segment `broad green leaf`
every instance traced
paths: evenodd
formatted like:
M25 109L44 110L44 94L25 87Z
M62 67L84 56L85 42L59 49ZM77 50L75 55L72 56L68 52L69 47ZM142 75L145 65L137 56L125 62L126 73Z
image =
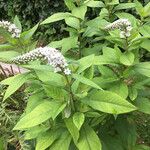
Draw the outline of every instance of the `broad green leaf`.
M50 118L51 118L55 119L58 114L65 108L66 104L61 102L55 101L44 101L44 102L40 104L36 107L29 113L19 120L19 121L14 128L14 130L20 130L32 127L38 125L47 120Z
M5 100L10 96L17 90L30 78L30 74L24 73L26 74L20 74L13 76L15 77L10 77L10 81L9 78L5 80L2 81L1 84L8 84L6 85L10 84L9 85L5 93L3 100Z
M114 5L119 4L119 0L113 0L109 1L110 2L106 4L108 5Z
M90 126L86 125L82 127L79 140L77 144L78 149L81 150L100 150L102 149L99 137L97 135L95 132Z
M82 99L82 102L90 106L94 109L107 113L114 114L120 114L125 113L136 110L136 107L134 106L126 100L120 96L115 93L107 91L97 91L97 92L95 91L91 96L85 97L87 98Z
M144 17L146 17L150 16L150 1L144 8Z
M150 45L150 40L149 39L145 39L141 44L140 46L150 52L150 48L149 43Z
M45 70L35 70L36 73L39 79L43 82L49 84L53 86L64 86L65 84L65 82L63 76L59 74L49 71Z
M43 125L44 126L36 126L29 129L25 132L24 138L27 140L33 139L37 137L37 136L43 132L45 132L48 128L47 127Z
M0 51L8 51L6 50L12 51L13 48L14 50L14 46L9 43L5 43L7 44L0 44Z
M13 57L15 57L19 55L19 53L14 51L4 51L0 52L0 60L3 61L11 61Z
M129 96L132 101L136 99L138 94L138 93L137 89L133 86L130 86L129 89Z
M101 89L101 87L100 87L91 80L84 77L80 75L76 74L72 74L72 77L77 80L84 84L85 84L97 89Z
M71 14L70 13L66 13L58 12L60 13L56 13L44 20L41 24L42 26L42 24L46 24L54 22L59 21L71 16Z
M118 10L128 9L133 8L135 7L135 3L121 3L114 8L115 11Z
M113 63L119 63L119 59L121 54L117 49L115 49L108 47L104 47L103 50L103 56L105 61L109 61Z
M120 82L115 82L111 84L109 90L117 94L123 98L126 99L128 96L128 87L124 82L118 81Z
M135 57L133 53L132 52L129 52L121 54L120 58L120 62L125 65L128 66L132 65L134 62Z
M148 25L144 25L139 28L139 32L144 36L147 37L145 36L150 37L150 26Z
M84 57L78 60L79 66L78 70L76 71L79 73L83 72L85 70L93 65L94 57L94 55L91 55ZM90 60L90 61L89 62L89 60Z
M76 7L72 10L72 15L83 20L84 20L85 15L87 10L87 6L83 5L84 6Z
M21 37L21 39L25 40L29 40L33 35L37 29L39 25L40 24L36 24L34 27L29 30L22 33L20 37Z
M67 25L76 29L79 29L80 27L80 22L78 18L72 17L69 17L65 18L65 21Z
M73 122L78 129L79 131L84 122L85 118L84 114L80 112L76 112L73 116Z
M75 8L75 6L73 2L73 0L64 0L65 3L69 10L73 10L71 9Z
M135 105L137 106L138 110L144 113L149 114L150 114L150 100L147 98L139 98L135 100Z
M86 6L94 8L92 7L104 7L105 5L102 1L88 0L84 2Z
M144 8L141 3L137 0L134 1L135 5L136 3L136 8L135 6L136 10L141 17L144 17Z
M71 135L75 143L76 143L79 137L79 131L77 127L75 125L73 121L73 118L72 117L70 118L65 119L65 123L67 128Z
M62 48L62 53L65 53L69 50L73 48L77 48L78 47L77 43L78 41L78 37L76 36L71 36L73 37L63 38L63 39L59 41L55 41L51 42L48 46L56 48Z
M21 22L19 20L18 16L16 15L14 19L14 23L18 29L22 30Z
M76 36L72 36L74 37L65 38L63 39L62 50L63 55L64 54L69 50L73 48L77 48L78 47L77 42L78 44L78 37Z
M109 67L100 65L99 67L98 65L98 69L99 71L102 75L103 76L108 78L109 77L116 76L115 72L111 69Z
M48 85L44 85L44 89L47 95L48 96L53 98L54 99L60 99L58 100L63 99L64 99L67 94L67 92L63 89L62 89L59 87L52 86Z
M61 134L62 133L58 130L50 130L49 132L49 130L41 134L37 137L36 148L35 150L44 150L48 148L48 147L52 145L52 142L53 144L55 140L58 139L58 138Z
M71 136L69 132L67 131L63 131L65 132L62 132L60 137L56 142L55 141L53 145L52 143L52 147L51 145L50 150L68 150L70 145L71 140Z
M140 63L134 66L134 70L138 72L143 75L148 76L146 77L150 77L150 62L144 62Z

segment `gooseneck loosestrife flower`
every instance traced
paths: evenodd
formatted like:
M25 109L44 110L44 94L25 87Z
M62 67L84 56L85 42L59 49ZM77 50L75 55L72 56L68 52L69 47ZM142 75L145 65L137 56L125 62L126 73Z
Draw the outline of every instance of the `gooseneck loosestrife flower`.
M132 29L131 22L127 19L120 19L116 21L115 21L112 23L109 24L104 28L109 31L112 30L118 29L122 32L120 32L120 37L122 38L126 38L130 36L130 32Z
M12 60L15 63L19 63L17 64L25 63L29 63L27 62L39 59L43 59L48 61L46 62L54 68L54 72L61 72L61 71L65 73L67 75L71 74L71 70L67 67L68 65L64 57L57 49L48 47L41 47L37 48L20 56L17 57Z
M7 21L0 21L0 27L4 28L5 29L9 32L11 33L12 37L17 38L21 37L20 36L21 30L16 27L16 25L11 23Z

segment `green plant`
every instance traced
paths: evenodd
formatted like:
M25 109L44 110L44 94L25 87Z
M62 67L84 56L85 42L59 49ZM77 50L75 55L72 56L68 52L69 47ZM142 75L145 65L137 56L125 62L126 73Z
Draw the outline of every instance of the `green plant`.
M36 141L35 150L47 149L54 150L60 149L65 150L119 150L138 150L142 149L149 150L148 146L139 144L137 138L138 138L134 118L134 113L142 112L150 115L150 96L148 92L150 89L150 62L144 60L146 51L150 52L148 44L150 36L149 29L150 3L143 7L138 1L125 3L121 3L117 0L96 1L92 0L65 0L66 5L70 11L68 12L61 12L54 14L46 19L41 24L49 24L57 21L64 20L66 24L65 30L69 33L69 37L66 37L58 41L53 41L46 47L36 49L18 57L7 59L11 62L20 63L23 68L27 68L28 72L5 79L0 83L8 86L3 99L5 101L19 88L26 82L27 87L25 92L30 95L25 110L17 124L15 125L14 130L20 130L26 141L30 140L34 143ZM99 15L95 18L90 20L86 15L87 9L97 7L101 10ZM135 16L127 12L123 12L124 9L136 9ZM55 48L61 48L61 53L54 49ZM72 70L66 73L65 68ZM63 58L65 55L68 59ZM117 18L118 22L114 22Z

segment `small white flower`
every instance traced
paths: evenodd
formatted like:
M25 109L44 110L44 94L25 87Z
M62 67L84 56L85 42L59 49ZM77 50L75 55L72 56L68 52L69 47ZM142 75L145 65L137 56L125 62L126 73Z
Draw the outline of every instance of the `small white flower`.
M17 28L15 24L11 24L10 22L6 21L0 21L0 27L4 28L5 29L12 34L12 37L16 38L20 37L21 30Z
M71 70L68 68L64 70L64 72L66 75L70 75L71 74Z
M47 60L48 64L52 66L54 68L54 72L58 72L62 71L67 75L71 74L71 72L67 67L68 65L63 55L57 50L53 48L47 47L40 47L38 48L33 50L29 52L17 57L12 60L15 63L27 63L27 62L39 59L42 59Z
M125 38L130 36L130 32L132 29L130 21L127 19L120 19L116 21L114 21L114 22L110 24L105 27L106 30L113 30L118 29L122 32L120 32L120 36L121 38Z

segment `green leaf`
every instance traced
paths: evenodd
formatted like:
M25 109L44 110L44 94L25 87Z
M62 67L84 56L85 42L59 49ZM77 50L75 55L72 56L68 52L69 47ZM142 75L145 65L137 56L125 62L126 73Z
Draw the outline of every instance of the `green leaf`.
M39 24L36 24L34 27L29 30L22 33L20 37L21 37L21 39L25 40L29 40L33 35L37 29Z
M65 119L65 123L68 130L73 138L74 142L76 143L79 137L79 130L78 129L75 125L72 118L73 117Z
M119 63L119 60L121 53L118 49L114 49L109 47L105 47L101 50L103 51L103 56L105 59L105 61L109 61L113 63Z
M150 114L150 100L147 98L138 98L137 100L136 98L135 105L137 106L138 110L144 113L149 114Z
M60 137L56 142L55 141L53 145L52 143L52 147L51 145L50 150L68 150L70 145L71 139L70 133L67 131L63 131L65 132L62 132Z
M78 18L72 17L67 17L69 18L65 18L65 21L67 25L76 29L79 29L80 27L80 22Z
M123 98L126 99L128 96L128 86L123 82L119 81L119 82L116 83L116 81L113 85L113 82L110 86L109 90L117 94Z
M150 1L144 8L144 17L148 17L150 14Z
M126 52L128 53L123 53L120 57L120 62L125 65L128 66L129 66L133 65L135 56L134 55L132 52Z
M59 74L46 70L35 70L36 73L39 79L43 82L49 84L53 86L65 86L65 82L63 76Z
M129 89L129 96L132 101L136 99L138 94L138 92L136 88L132 86L130 86Z
M65 3L69 10L71 10L75 8L75 6L73 2L73 0L64 0Z
M94 55L93 54L82 58L78 60L79 66L78 70L76 71L79 73L83 72L85 70L93 65L94 59ZM89 62L89 60L90 60L90 61Z
M29 79L30 75L26 73L24 74L20 74L13 76L15 77L10 77L10 81L9 78L5 80L2 81L1 84L8 84L6 85L10 84L9 85L5 93L3 100L5 100L10 96L16 91Z
M144 17L144 8L141 3L137 0L134 1L134 2L136 5L136 7L135 7L138 14L142 17Z
M84 122L85 118L84 114L80 112L76 112L73 116L73 122L78 129L79 131Z
M58 138L61 134L62 133L58 130L49 130L51 131L47 131L41 134L37 137L36 149L34 150L45 150L46 149L53 144L56 139L58 139Z
M84 20L85 15L87 10L87 6L83 6L85 5L79 7L75 7L72 11L72 15L83 20Z
M63 54L67 52L69 50L73 48L77 48L78 47L77 43L78 41L78 37L76 36L71 36L73 37L63 38L63 39L59 41L55 41L51 42L48 46L56 48L62 48L62 52Z
M90 106L95 109L106 113L115 114L120 114L125 113L136 110L136 107L131 104L126 100L120 96L115 93L107 91L96 91L98 92L94 92L91 96L85 97L87 98L82 99L82 102Z
M140 45L140 46L150 52L150 45L149 47L150 40L149 39L145 39Z
M54 99L58 99L59 100L64 99L64 98L67 94L67 92L59 87L52 86L48 85L44 85L44 89L47 95L48 96L53 98Z
M135 7L135 3L121 3L114 8L115 11L118 10L128 9L133 8Z
M18 16L16 15L14 19L14 23L18 29L22 30L21 22L19 20Z
M78 149L81 150L101 150L101 145L100 140L93 129L89 126L88 125L84 125L86 126L82 127L79 140L77 144Z
M19 120L19 121L14 128L14 130L20 130L32 127L38 125L47 120L50 118L51 118L55 119L58 114L65 108L66 104L62 103L63 102L53 101L44 101L44 102L40 104L36 107L29 113Z
M56 13L44 20L41 24L42 26L42 24L46 24L54 22L59 21L71 16L71 14L69 13L63 13L59 12L61 13Z
M14 51L3 51L1 52L0 53L0 60L2 61L6 61L4 62L8 61L11 61L13 57L15 57L19 55L19 53Z
M72 74L72 77L77 80L84 84L85 84L97 89L101 89L101 87L100 87L92 81L91 80L84 77L80 75L76 74Z
M25 132L25 137L23 137L27 140L33 139L37 137L37 136L43 132L45 132L48 128L45 126L36 126L31 128Z
M139 32L144 36L146 37L150 37L150 26L148 25L144 25L139 28Z
M85 1L85 5L89 7L93 7L91 8L96 7L104 7L105 5L102 1L88 0L89 1Z
M150 77L150 62L144 62L140 63L134 66L134 70L138 72L143 75L148 76L146 77Z
M119 0L113 0L109 1L110 2L106 4L108 5L114 5L119 4Z
M102 75L103 76L108 78L109 77L115 76L116 78L116 74L113 72L113 70L106 66L101 66L103 65L99 66L98 65L98 69Z

